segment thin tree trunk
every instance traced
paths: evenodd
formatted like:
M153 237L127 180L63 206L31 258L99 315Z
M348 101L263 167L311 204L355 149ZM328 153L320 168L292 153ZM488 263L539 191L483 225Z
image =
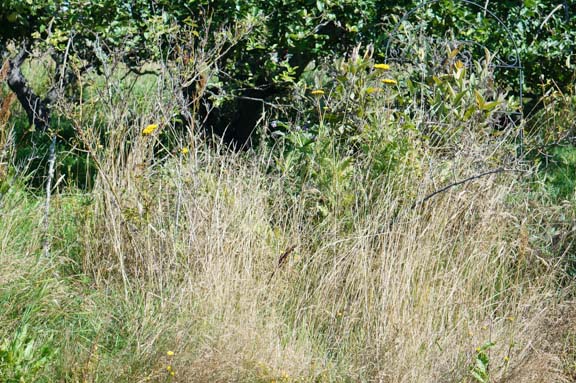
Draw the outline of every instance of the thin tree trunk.
M7 78L7 83L9 87L15 94L26 113L30 124L35 126L38 131L45 131L49 128L50 108L50 101L48 97L43 99L34 93L21 71L21 66L29 55L29 53L26 47L22 47L19 53L13 59L9 60L9 70Z
M46 193L45 212L43 221L44 231L43 248L43 252L45 257L49 257L51 248L51 243L49 231L50 223L50 207L52 187L52 181L54 177L54 168L56 157L55 147L56 145L56 136L53 134L49 151L49 161L48 159L49 166L48 175L46 185Z

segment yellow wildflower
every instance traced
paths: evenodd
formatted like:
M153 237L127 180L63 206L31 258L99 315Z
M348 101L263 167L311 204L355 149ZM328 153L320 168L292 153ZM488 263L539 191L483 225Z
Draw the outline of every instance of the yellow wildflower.
M189 149L186 147L184 147L180 149L180 153L184 155L188 154L189 153Z
M375 64L374 67L374 69L384 70L388 70L390 69L390 65L388 64Z
M314 89L316 90L312 90L311 93L312 95L316 95L321 96L319 95L323 95L326 93L321 89Z
M389 85L396 85L397 83L397 81L393 79L391 79L385 78L387 79L383 79L380 81L384 84Z
M457 60L454 64L454 65L456 68L457 69L462 69L464 67L464 63L460 60Z
M168 372L172 371L172 366L170 365L169 364L166 368L166 369Z
M167 351L166 355L170 357L175 355L176 354L172 351Z
M142 130L142 135L147 136L151 134L158 128L158 124L151 124L147 126Z
M504 359L505 362L509 362L509 357L507 356L505 356Z
M371 94L379 92L383 89L382 88L376 87L370 87L366 89L366 93L369 94Z

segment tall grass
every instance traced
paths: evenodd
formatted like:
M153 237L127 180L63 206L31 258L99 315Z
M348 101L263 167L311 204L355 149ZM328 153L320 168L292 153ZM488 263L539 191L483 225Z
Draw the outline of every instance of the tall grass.
M135 118L129 111L139 109L139 99L121 98L110 97L99 120L84 118L68 110L79 137L99 171L93 189L85 195L54 195L49 234L39 225L42 214L38 200L11 190L0 203L1 296L0 329L0 381L146 382L480 382L559 382L566 378L558 352L549 342L556 330L550 328L566 299L557 282L563 270L559 258L539 251L530 187L522 173L502 172L475 179L417 204L449 179L462 180L475 172L479 153L494 151L484 146L451 153L449 178L437 151L429 148L400 161L392 174L368 178L369 159L356 161L350 174L347 198L332 198L333 212L320 216L315 209L324 191L303 188L301 193L290 192L291 175L269 170L276 157L267 147L244 153L231 153L217 143L171 131L180 140L173 150L165 150L159 134L174 128L164 121L152 135L141 135L143 127L173 114L171 101L159 102ZM41 258L39 239L48 234L53 244L52 258ZM156 99L165 100L165 77L152 86L162 90ZM102 147L102 131L109 132Z
M450 190L414 208L406 199L417 187L419 199L436 188L432 180L442 177L443 170L429 167L430 158L419 159L423 177L415 179L413 172L398 172L393 189L379 179L367 183L360 170L353 182L357 196L346 220L336 216L319 221L309 210L317 196L287 194L283 175L267 172L268 155L253 156L210 149L197 143L192 152L172 154L161 166L153 165L151 146L155 136L135 137L127 162L119 165L115 156L105 156L93 195L95 199L83 233L84 270L94 277L97 288L121 291L124 300L143 299L138 324L127 331L139 333L138 353L148 355L173 349L172 367L181 381L374 381L391 382L474 381L470 372L483 344L496 343L489 351L491 380L500 381L519 370L537 345L545 318L553 314L558 300L555 282L558 269L553 258L538 270L538 253L531 247L522 224L527 211L518 201L527 197L520 177L507 173L489 176ZM559 366L550 364L538 371L543 380ZM460 176L470 170L464 165L453 170ZM111 153L126 146L121 140ZM467 164L466 158L459 158L454 163Z

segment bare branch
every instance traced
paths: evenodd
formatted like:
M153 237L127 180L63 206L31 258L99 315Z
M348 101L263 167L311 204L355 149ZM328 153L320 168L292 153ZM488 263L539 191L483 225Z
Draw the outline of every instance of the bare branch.
M413 209L420 205L422 205L427 201L435 196L448 190L452 188L483 177L494 174L505 172L523 172L523 170L515 169L498 168L492 170L481 173L453 183L446 186L433 192L422 199L415 202L411 205L410 209Z

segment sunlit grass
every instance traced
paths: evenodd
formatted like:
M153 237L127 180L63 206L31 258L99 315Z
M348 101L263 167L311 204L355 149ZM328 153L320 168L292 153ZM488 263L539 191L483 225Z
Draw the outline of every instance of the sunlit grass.
M532 168L517 161L518 171L495 173L454 187L421 202L441 187L478 173L478 166L491 163L489 143L450 151L416 143L385 158L395 166L375 164L378 155L387 156L385 144L363 157L355 153L339 159L333 146L319 147L312 162L299 180L290 167L274 168L287 159L265 146L240 154L198 135L181 137L175 148L166 148L158 136L164 129L172 134L172 104L165 102L166 88L142 101L143 96L123 96L118 77L96 85L114 96L100 99L93 120L75 110L69 116L82 134L79 140L98 170L92 190L82 193L69 188L55 194L47 213L42 196L35 196L16 182L0 199L0 381L167 382L410 382L561 381L573 364L573 353L551 343L551 339L574 336L568 324L553 326L571 309L562 258L555 253L557 234L547 232L547 218L573 214L569 208L559 213L534 196ZM360 140L389 133L392 144L403 125L390 118L392 106L370 101L361 115L372 116L358 134ZM337 92L311 91L314 113L321 101L337 107L357 90L343 85L341 100L331 100ZM51 242L50 257L41 256L44 239ZM460 135L473 144L475 136ZM46 213L49 219L48 227L41 224ZM151 92L151 82L141 86Z

